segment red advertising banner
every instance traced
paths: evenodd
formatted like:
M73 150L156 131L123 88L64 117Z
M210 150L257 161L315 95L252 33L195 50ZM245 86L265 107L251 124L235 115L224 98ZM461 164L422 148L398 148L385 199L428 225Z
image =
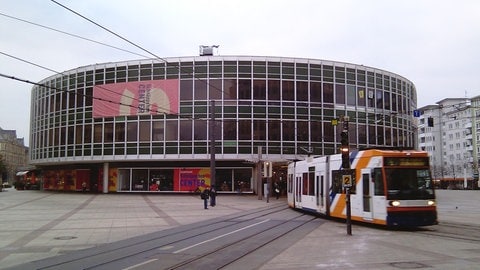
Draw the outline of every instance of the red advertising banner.
M185 168L183 169L175 169L174 174L174 190L179 191L194 191L198 188L202 190L210 187L210 168Z
M95 85L93 91L93 117L109 117L135 115L156 114L174 114L178 113L179 101L179 83L178 79L171 79L167 80L157 80L134 82L117 83L113 84Z

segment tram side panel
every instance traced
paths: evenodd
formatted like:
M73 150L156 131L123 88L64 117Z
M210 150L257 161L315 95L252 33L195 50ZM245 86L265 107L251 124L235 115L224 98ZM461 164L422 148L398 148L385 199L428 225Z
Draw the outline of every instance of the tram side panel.
M367 151L361 151L352 154L352 159L351 170L339 170L332 169L332 185L330 191L331 204L330 207L330 216L337 218L346 219L346 192L343 186L343 175L347 174L353 183L350 189L351 215L351 219L356 221L386 225L386 199L382 192L375 192L378 190L383 190L383 184L382 179L375 179L375 171L381 170L382 162L382 156L373 156ZM335 163L335 160L332 160L332 168L338 168Z
M328 213L329 179L328 166L327 162L330 157L317 157L289 164L288 171L287 200L290 207L299 209L317 214L321 214L325 215Z
M342 185L342 176L344 173L341 169L341 155L333 155L326 157L321 157L289 164L289 188L287 193L289 206L295 208L314 213L342 219L346 219L346 197L345 190ZM373 173L374 167L381 167L381 157L373 157L363 156L364 152L358 152L353 155L351 172L354 185L351 189L352 192L350 197L352 220L386 225L386 213L385 196L376 196L374 192L376 187L376 183L372 177Z

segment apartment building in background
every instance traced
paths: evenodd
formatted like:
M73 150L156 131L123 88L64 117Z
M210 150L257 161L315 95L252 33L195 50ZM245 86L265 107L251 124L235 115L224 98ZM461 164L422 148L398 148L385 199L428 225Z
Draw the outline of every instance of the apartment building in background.
M419 148L430 153L433 177L438 180L442 188L478 188L479 159L480 145L480 95L472 98L447 98L439 101L434 105L429 105L419 108L420 114L418 121L418 136Z

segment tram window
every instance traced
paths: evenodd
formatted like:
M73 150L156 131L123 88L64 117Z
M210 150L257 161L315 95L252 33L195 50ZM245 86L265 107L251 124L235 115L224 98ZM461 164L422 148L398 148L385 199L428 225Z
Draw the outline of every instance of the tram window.
M288 177L287 191L288 193L292 193L293 187L292 189L293 185L293 174L289 174Z
M304 195L308 195L308 183L309 185L308 178L308 173L303 173L302 177L303 187L302 194Z
M343 193L342 186L342 176L341 171L332 171L332 177L333 181L332 182L332 186L331 188L333 193Z
M308 186L309 190L308 195L313 196L315 195L315 189L314 191L315 185L315 183L314 172L310 172L308 176L309 184L309 188Z
M321 188L320 191L321 196L323 199L324 193L324 177L323 175L321 176L320 187Z
M382 172L381 168L376 168L373 170L373 174L372 176L374 180L374 195L385 195L384 190L384 184L383 179Z
M432 198L434 195L432 186L430 183L430 175L428 169L406 168L389 168L384 171L387 175L387 181L388 193L389 199L425 199Z

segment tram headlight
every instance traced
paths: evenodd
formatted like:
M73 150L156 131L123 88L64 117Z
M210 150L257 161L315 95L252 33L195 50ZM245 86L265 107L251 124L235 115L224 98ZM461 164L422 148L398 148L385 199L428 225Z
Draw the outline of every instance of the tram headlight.
M434 206L436 204L434 200L428 200L427 203L428 206Z
M400 201L398 201L394 200L396 201L391 201L388 203L392 206L396 207L400 206Z

